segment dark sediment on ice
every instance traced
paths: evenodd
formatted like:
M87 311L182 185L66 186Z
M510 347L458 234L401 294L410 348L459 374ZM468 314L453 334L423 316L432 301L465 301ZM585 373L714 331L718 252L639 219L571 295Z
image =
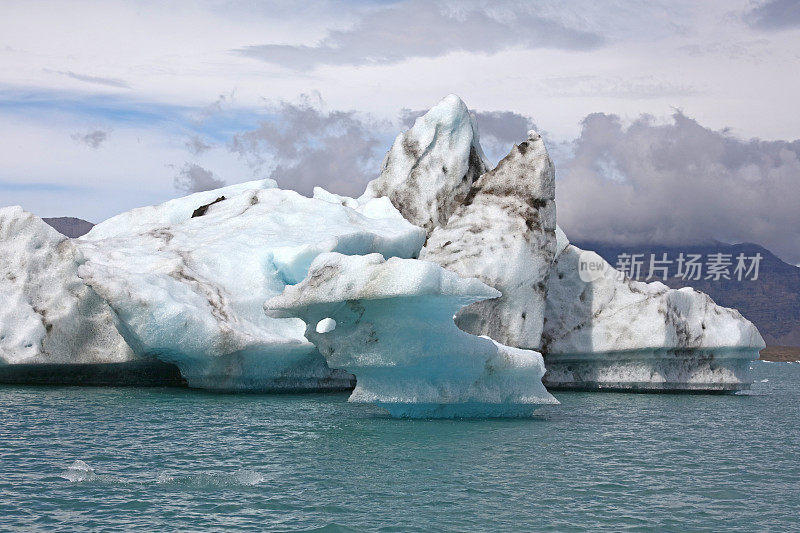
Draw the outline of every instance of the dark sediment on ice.
M0 384L11 385L55 385L86 386L114 386L159 387L163 386L178 387L185 387L186 383L175 365L154 360L152 361L135 361L119 363L63 364L18 364L0 365Z

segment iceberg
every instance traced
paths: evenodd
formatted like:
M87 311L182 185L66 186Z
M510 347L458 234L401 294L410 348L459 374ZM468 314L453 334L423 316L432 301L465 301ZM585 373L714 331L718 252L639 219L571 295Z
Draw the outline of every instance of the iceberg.
M311 342L304 337L305 324L297 318L274 319L263 314L262 302L305 278L313 258L324 252L336 251L347 254L381 253L387 256L416 257L425 239L425 231L405 221L386 198L362 202L358 211L334 201L304 197L295 192L276 188L271 180L262 180L193 195L118 215L98 225L77 242L86 260L77 270L81 279L106 301L117 316L119 331L134 353L177 365L189 386L222 391L315 391L347 389L353 387L353 376L329 367Z
M354 389L351 401L378 403L396 416L528 416L537 405L555 402L543 387L624 390L733 391L749 386L749 363L765 345L756 328L737 311L718 306L707 296L691 289L672 290L660 283L631 282L592 252L576 249L556 223L555 170L542 138L533 131L492 170L482 152L476 120L458 96L449 95L394 140L379 175L359 198L347 198L316 187L312 199L278 188L274 180L258 180L207 191L123 213L101 223L80 239L68 239L18 206L0 209L0 348L0 367L17 369L14 379L35 381L29 372L44 370L36 379L50 383L69 365L74 379L110 383L117 369L126 368L133 383L185 380L190 386L222 391L314 391Z
M502 292L502 297L471 304L456 315L456 325L469 333L488 336L503 344L534 349L539 346L542 332L547 282L556 247L555 229L556 225L554 168L541 138L536 132L529 132L529 139L517 146L493 169L483 174L472 186L462 203L444 225L436 227L432 232L419 258L432 261L465 277L475 277Z
M117 317L107 303L79 278L78 269L86 260L75 242L59 233L40 218L16 206L0 208L0 299L4 302L0 309L0 366L13 365L124 363L136 358L117 329Z
M722 392L746 389L751 384L750 363L766 345L755 326L737 311L716 305L710 297L692 288L670 289L661 282L645 283L628 279L593 252L582 251L568 242L563 232L559 232L559 249L548 284L542 348L548 369L545 379L547 386L556 389L595 389L656 391L671 390Z
M453 214L446 219L430 217L426 227L430 236L420 256L466 277L475 277L502 292L502 297L475 303L459 312L455 322L467 332L487 335L507 345L541 351L548 369L543 382L553 388L637 390L731 391L749 387L749 363L765 345L755 326L734 310L718 306L707 296L691 289L670 290L664 284L631 282L604 262L589 261L603 275L582 279L582 251L571 245L556 223L553 188L554 169L541 138L533 132L528 140L516 147L497 167L479 176L465 194L450 181L438 179L439 171L423 163L424 154L409 151L403 159L387 157L383 174L394 178L383 181L382 194L407 198L427 198L433 182L438 197L454 200L446 204ZM436 135L439 128L452 129L449 125L462 124L468 113L461 102L436 106L431 120L419 119L413 128L415 137L434 139L433 153L449 152L461 162L465 159L463 146L450 150L447 142ZM420 220L416 211L394 202L402 214L412 222ZM473 152L480 154L477 129L472 127ZM416 169L413 177L406 169Z
M453 322L453 315L460 308L476 301L499 296L498 292L476 279L463 279L433 263L419 260L395 258L385 259L379 254L349 256L328 252L315 258L305 279L264 303L266 312L273 317L298 317L307 324L305 336L316 345L331 367L343 369L355 375L358 382L348 401L377 404L396 417L423 418L479 417L529 417L539 405L559 403L546 390L540 381L545 368L541 355L537 352L504 346L488 338L471 335L460 330Z
M387 197L391 202L408 221L423 228L429 233L436 227L444 224L466 196L472 184L489 166L479 142L477 125L463 101L457 95L449 95L424 115L416 120L412 128L398 136L386 156L379 177L369 183L359 201L363 202L374 198Z

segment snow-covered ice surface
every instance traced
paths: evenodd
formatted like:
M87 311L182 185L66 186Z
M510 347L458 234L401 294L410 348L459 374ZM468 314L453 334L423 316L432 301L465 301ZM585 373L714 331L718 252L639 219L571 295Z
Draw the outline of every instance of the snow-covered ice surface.
M276 182L271 179L263 179L236 184L217 189L199 192L182 197L173 199L161 204L136 208L114 216L95 226L87 234L82 237L83 240L94 240L105 239L110 237L130 235L145 224L159 225L163 226L179 223L191 218L195 210L201 206L208 205L223 196L229 198L238 194L252 190L271 189L277 188Z
M202 193L122 214L96 226L79 244L87 260L78 275L109 303L120 319L120 331L136 354L149 355L177 365L190 386L229 391L300 390L332 390L352 387L352 376L329 368L315 347L304 337L305 325L300 319L276 319L265 316L262 305L270 297L281 293L286 285L302 281L312 260L322 252L336 251L348 254L381 253L387 256L416 257L426 237L423 230L404 221L385 198L362 203L358 211L335 202L304 197L294 192L278 189L269 181L259 181Z
M458 96L450 94L416 121L412 128L398 136L386 156L380 176L369 183L360 201L386 196L406 219L416 225L425 228L428 233L435 227L444 224L466 196L473 182L488 169L488 163L479 144L477 125L463 101Z
M460 308L476 301L497 297L499 293L476 279L463 279L431 262L396 258L386 260L378 254L352 256L331 253L317 256L305 280L266 302L265 308L273 317L292 316L301 318L307 323L306 336L315 343L330 365L354 373L358 381L349 401L374 403L388 410L392 416L418 418L465 417L511 417L530 416L538 405L558 403L541 384L544 367L541 355L536 352L503 346L488 338L469 335L455 326L453 316Z
M482 175L472 186L463 202L444 225L433 230L419 258L434 262L465 277L475 277L502 292L502 297L473 304L457 313L456 324L463 330L476 335L485 335L503 344L536 350L540 344L545 304L546 283L556 247L555 230L556 226L554 168L541 137L536 132L529 132L529 139L517 146L492 170Z
M78 268L84 261L83 255L73 241L59 233L38 217L16 206L0 208L0 325L0 364L120 363L134 359L134 355L117 331L114 314L107 304L78 277Z
M750 385L749 364L766 345L755 327L737 311L716 305L710 297L691 288L671 289L659 282L645 283L624 278L596 254L582 251L569 243L561 233L559 251L549 280L542 347L548 370L544 384L556 388L662 390L686 390L731 391L746 388ZM579 268L588 262L603 264L596 278L581 278Z

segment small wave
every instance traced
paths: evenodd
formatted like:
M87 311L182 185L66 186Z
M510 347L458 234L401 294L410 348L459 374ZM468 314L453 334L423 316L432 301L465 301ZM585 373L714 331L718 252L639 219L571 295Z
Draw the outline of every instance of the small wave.
M195 486L255 486L264 482L267 478L262 474L256 471L247 469L239 469L232 473L205 473L185 475L174 475L166 471L160 472L155 478L143 479L124 479L106 475L98 475L93 467L81 460L75 460L57 476L72 483L95 481L107 483L158 484L174 483Z
M155 481L157 484L174 483L200 487L207 486L254 486L266 481L266 477L262 474L253 470L241 469L229 474L214 473L210 474L203 473L183 476L179 475L172 475L166 472L159 473Z
M743 390L734 392L735 397L736 396L764 396L768 394L768 393L762 390L756 390L750 389L748 390Z
M331 523L324 526L316 528L299 530L298 529L298 533L359 533L361 530L356 529L346 526L335 523Z
M237 483L242 485L251 486L259 484L265 481L265 477L260 473L254 471L248 470L239 470L234 474L234 478Z
M71 464L58 476L73 483L88 481L96 479L97 475L94 469L85 462L81 460L76 460Z

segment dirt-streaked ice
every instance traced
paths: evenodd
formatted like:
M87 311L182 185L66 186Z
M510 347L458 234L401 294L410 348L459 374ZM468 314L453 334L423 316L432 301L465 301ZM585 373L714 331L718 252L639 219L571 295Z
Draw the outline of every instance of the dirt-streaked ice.
M352 255L379 252L387 256L415 257L425 239L424 231L403 220L386 199L376 199L361 206L360 211L329 201L304 197L295 192L275 188L273 183L260 181L202 193L120 215L96 226L80 243L87 260L79 269L80 277L109 303L120 319L120 330L136 354L151 355L178 366L190 386L221 390L317 390L340 389L352 386L352 375L330 369L312 343L304 337L305 325L300 319L276 319L265 316L261 305L267 298L281 293L286 285L302 281L312 260L322 252L336 251Z
M396 258L385 260L381 255L351 256L329 253L318 256L313 262L307 278L267 302L264 307L270 315L298 317L307 322L306 337L314 342L331 367L341 368L356 375L357 385L350 398L351 402L374 403L388 410L393 416L418 418L510 416L530 416L538 405L558 403L541 384L544 366L540 353L503 346L488 338L470 335L457 328L452 317L462 306L499 295L498 291L473 278L465 279L431 262Z
M386 156L379 177L369 183L360 201L386 196L406 219L430 233L436 227L444 224L466 196L473 182L488 169L489 165L479 144L477 124L464 103L458 96L450 94L417 120L411 128L398 136Z
M463 198L446 219L431 217L427 226L430 237L420 256L466 276L475 276L503 293L503 297L474 304L457 315L457 323L468 332L488 334L501 343L542 351L548 370L544 384L560 387L678 390L736 390L750 385L746 362L757 357L764 344L755 327L736 311L718 306L709 297L691 289L671 290L660 283L634 283L606 264L600 279L580 279L581 251L569 245L566 235L555 226L555 213L552 208L554 169L539 136L517 146L498 166L479 177L466 194L446 180L438 179L440 172L424 162L428 153L447 154L463 162L465 150L462 145L450 150L447 138L437 135L438 129L451 130L469 113L450 96L450 105L437 105L430 120L418 119L413 137L431 139L426 152L414 157L413 149L400 158L388 157L382 174L396 178L383 182L381 193L391 197L402 196L404 205L424 203L434 189L440 198ZM417 220L416 210L399 209L411 221ZM473 127L473 149L480 154L477 130Z
M73 241L59 233L38 217L16 206L0 208L0 322L0 364L83 363L117 363L132 360L134 355L118 332L116 326L116 317L106 302L102 299L78 277L78 268L84 261L84 256Z
M432 261L463 276L475 277L502 292L502 297L472 304L457 313L456 322L461 329L477 335L486 335L503 344L534 349L540 345L546 294L546 285L556 246L555 230L556 226L554 168L540 135L529 131L529 138L512 149L496 168L485 173L473 184L463 202L443 225L433 230L419 258Z

